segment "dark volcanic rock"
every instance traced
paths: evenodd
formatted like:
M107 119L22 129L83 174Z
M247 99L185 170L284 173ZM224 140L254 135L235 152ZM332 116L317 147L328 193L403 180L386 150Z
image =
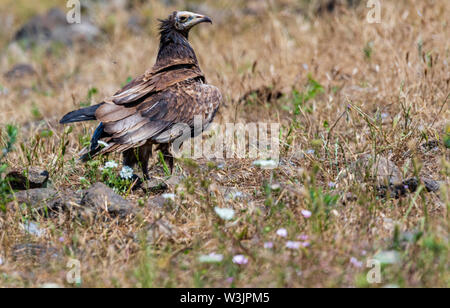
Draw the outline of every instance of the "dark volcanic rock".
M435 192L439 191L440 187L440 183L434 180L424 177L420 178L420 180L415 177L403 181L401 184L387 186L383 185L378 186L377 189L378 196L382 198L389 196L393 198L399 198L405 196L409 193L415 193L422 182L427 192Z
M32 66L28 64L22 64L17 64L4 74L5 78L10 79L19 79L23 78L27 76L31 76L36 74L36 72Z
M90 188L86 191L81 201L81 205L86 206L92 209L97 213L100 213L105 211L113 216L117 216L124 217L130 214L134 213L135 209L130 202L114 192L111 188L102 183L96 183Z
M439 191L441 184L438 182L434 180L427 178L424 177L420 178L420 182L417 178L413 177L403 182L404 185L408 187L408 188L411 192L415 192L419 186L421 181L425 187L425 188L428 192L435 192Z
M37 168L32 167L27 170L16 170L11 172L6 176L9 180L12 188L15 190L24 190L29 189L42 188L46 187L47 182L49 177L49 173L45 170Z
M38 44L46 42L57 42L70 45L77 41L82 41L93 42L100 34L100 30L88 21L84 20L79 24L71 24L67 22L66 15L64 12L57 8L51 8L46 14L35 16L18 30L14 37L14 41L22 41L28 44Z

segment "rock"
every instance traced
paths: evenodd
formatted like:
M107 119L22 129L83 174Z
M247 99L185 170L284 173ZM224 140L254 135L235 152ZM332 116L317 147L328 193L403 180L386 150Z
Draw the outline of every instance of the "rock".
M60 258L61 256L60 252L56 248L49 246L39 244L29 243L20 244L13 246L11 254L12 258L16 261L33 261L42 264L48 263L52 260Z
M28 64L18 64L14 66L9 70L9 71L4 74L5 79L19 79L23 78L27 76L31 76L36 74L36 72L32 66Z
M81 196L77 194L70 191L64 192L59 192L53 189L49 188L38 188L22 191L16 192L14 195L17 203L21 204L25 204L32 209L42 215L57 213L70 210L75 207L73 206L81 203Z
M15 190L24 190L29 189L42 188L46 187L47 181L48 183L49 173L45 170L33 167L32 167L27 170L18 170L10 172L6 177L10 179L11 187Z
M58 42L67 45L71 45L77 41L93 42L100 34L100 30L95 26L86 20L82 20L82 23L78 24L71 24L67 22L66 15L63 11L57 8L53 8L43 15L37 15L19 29L15 35L13 40L25 42L27 46L49 42Z
M92 187L85 191L77 193L70 191L65 191L59 192L53 189L47 188L41 188L22 191L15 193L16 201L20 204L25 204L33 210L42 215L51 215L64 212L73 213L82 219L98 215L106 210L110 215L115 216L124 217L130 214L134 213L135 209L130 202L115 193L113 190L102 183L95 183Z
M160 180L151 180L144 184L144 189L145 189L153 193L163 192L167 190L168 189L168 185L164 181Z
M40 228L39 224L32 222L27 222L19 225L27 234L35 235L33 236L40 237L44 237L47 232L47 230Z
M175 176L171 176L170 178L163 180L157 179L149 180L140 187L152 193L159 193L167 191L170 187L174 187L180 184L181 180L181 177Z
M90 188L86 191L81 201L81 205L88 207L94 210L94 212L99 213L106 211L113 216L125 217L130 214L134 213L134 209L130 201L126 200L122 197L114 192L111 188L102 183L96 183Z
M408 194L415 192L420 184L420 181L424 183L425 187L428 192L437 192L440 188L440 183L431 179L424 177L419 180L413 177L406 180L403 180L401 171L393 162L384 157L377 157L377 161L374 162L371 155L366 155L360 159L349 167L350 174L354 175L354 180L362 182L364 181L371 180L374 182L378 197L383 198L389 196L393 198L399 198ZM348 176L348 172L344 172L342 176Z
M394 184L400 184L402 181L402 174L399 168L393 162L382 156L378 156L376 161L373 160L371 155L365 155L360 159L350 166L350 171L355 177L356 181L364 181L368 179L372 179L379 185Z
M16 201L20 204L25 204L30 207L39 211L45 208L52 209L54 200L58 198L58 193L56 190L48 188L38 188L36 189L32 189L15 193Z
M440 144L439 141L435 140L433 140L422 144L421 147L426 151L438 151L439 149Z
M407 195L408 193L412 193L416 192L421 182L423 183L427 192L436 192L440 190L441 184L434 180L424 177L420 178L420 182L417 178L413 177L408 179L404 181L401 184L385 186L387 185L381 185L377 187L378 197L384 198L388 196L388 193L392 197L396 199Z
M164 197L160 195L161 196L157 196L148 200L147 205L149 209L163 209L173 204L173 202L172 200L168 198L164 198Z
M423 177L419 179L424 185L427 192L436 192L440 190L440 187L442 185L438 182L434 180L425 177ZM413 177L403 182L403 185L407 186L410 192L415 192L420 184L419 180L417 178Z

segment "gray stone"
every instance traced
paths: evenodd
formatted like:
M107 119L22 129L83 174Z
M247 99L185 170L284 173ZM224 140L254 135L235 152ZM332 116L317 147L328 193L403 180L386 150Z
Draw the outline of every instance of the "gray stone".
M40 188L34 189L16 192L14 195L16 200L19 205L25 204L33 210L41 215L52 215L66 211L70 211L72 210L77 211L80 209L79 205L81 202L81 195L73 192L72 191L60 192L50 188Z
M377 156L375 161L372 157L372 155L366 155L354 163L350 167L350 172L355 176L355 180L360 181L364 181L368 179L373 180L379 185L394 184L400 184L402 181L402 174L399 168L391 161L386 158L381 156Z
M36 72L32 66L31 65L22 63L23 64L18 64L14 66L8 71L4 74L5 78L10 79L19 79L23 78L27 76L31 76L36 74Z
M39 210L45 208L52 208L52 205L55 199L59 197L58 193L56 190L48 188L36 188L38 189L33 189L22 191L17 192L14 194L17 202L20 204L25 204L28 206Z
M84 193L84 195L81 201L81 205L88 207L94 210L94 212L98 214L102 212L107 212L113 216L125 217L130 214L134 214L135 210L130 201L126 200L122 197L114 192L111 188L102 183L96 183Z
M173 201L160 195L158 196L157 196L148 200L147 205L149 209L156 210L164 209L168 206L170 206L173 202Z
M31 261L43 264L49 263L51 260L55 260L61 258L61 253L55 248L50 246L32 243L25 243L23 244L19 244L12 247L11 255L14 261Z
M33 167L32 167L27 170L16 170L8 173L6 177L8 178L12 188L15 190L22 190L40 188L45 188L47 184L49 176L49 173L45 170Z
M97 27L86 20L82 20L82 24L71 24L67 22L66 15L63 11L58 8L52 8L45 14L35 16L18 30L14 37L14 41L21 41L25 43L29 46L33 44L39 44L47 42L57 42L70 45L77 41L93 42L100 35L100 31Z

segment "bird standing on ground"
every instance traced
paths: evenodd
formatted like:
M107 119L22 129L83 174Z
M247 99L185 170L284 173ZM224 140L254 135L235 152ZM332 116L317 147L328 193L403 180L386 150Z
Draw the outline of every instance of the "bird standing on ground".
M222 101L221 93L216 87L207 84L194 51L188 40L189 31L196 25L204 22L213 23L209 17L189 12L173 12L166 20L160 20L160 44L156 62L152 69L148 71L143 75L133 80L119 91L99 104L71 112L64 116L60 122L62 124L85 121L96 120L101 122L92 136L90 149L81 158L85 161L101 154L116 152L123 153L123 165L131 167L140 164L144 177L148 179L148 162L152 152L153 144L157 144L172 172L173 168L173 157L170 151L171 144L180 136L170 131L178 124L186 124L194 131L194 117L201 116L203 130L213 119Z

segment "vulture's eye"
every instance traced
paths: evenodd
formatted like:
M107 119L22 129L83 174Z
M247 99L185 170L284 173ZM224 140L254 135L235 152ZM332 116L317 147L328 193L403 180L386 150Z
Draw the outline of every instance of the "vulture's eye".
M185 16L181 16L179 20L181 21L179 22L186 22L188 18Z

